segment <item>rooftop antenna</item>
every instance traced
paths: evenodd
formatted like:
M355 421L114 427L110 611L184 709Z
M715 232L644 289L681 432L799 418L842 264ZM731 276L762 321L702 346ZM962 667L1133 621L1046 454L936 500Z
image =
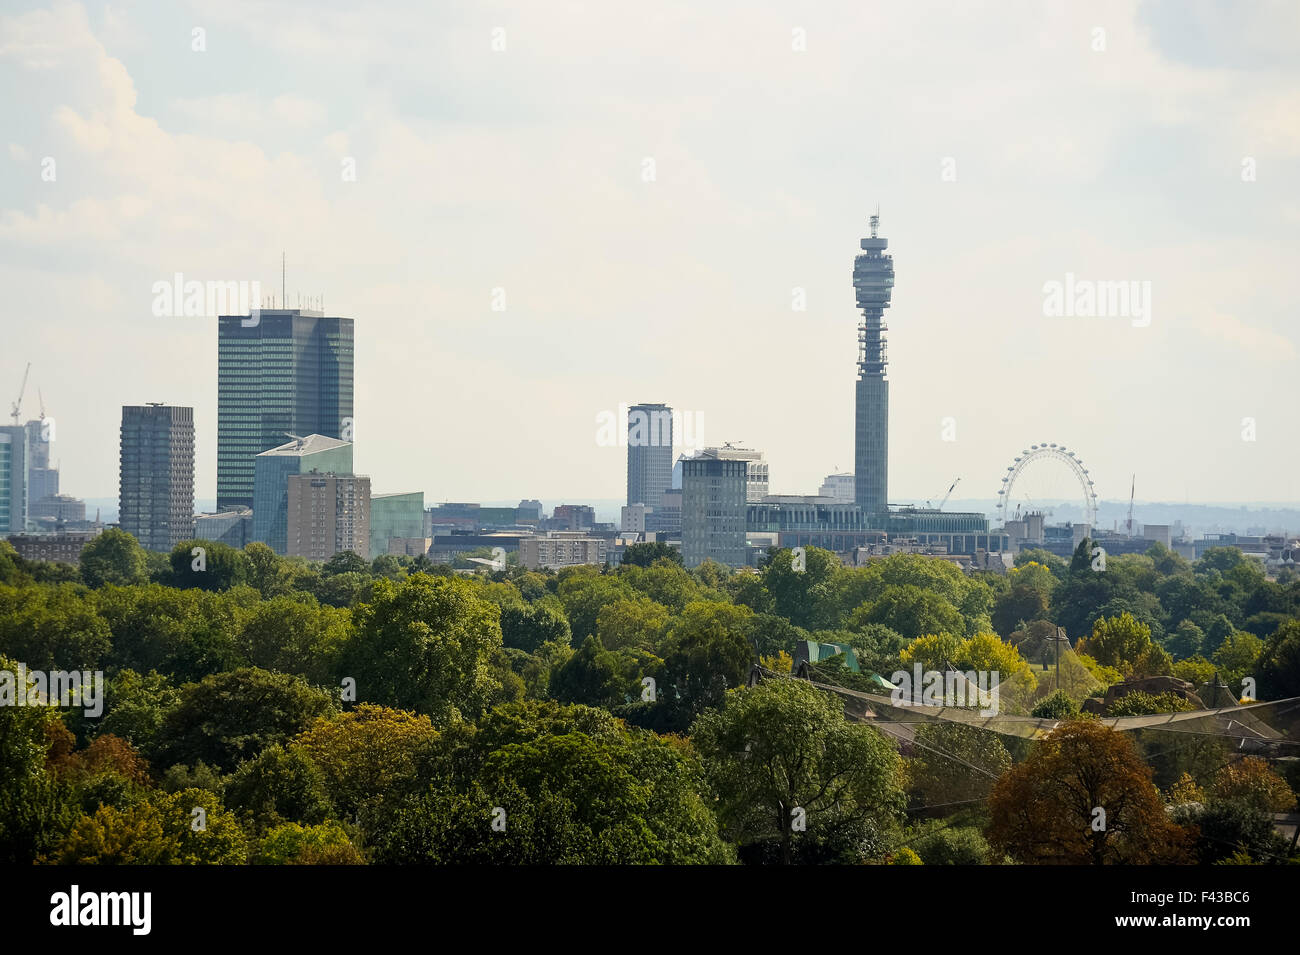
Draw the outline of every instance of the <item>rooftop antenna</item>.
M287 300L285 290L285 254L282 250L282 285L281 308L286 307Z
M876 211L870 218L871 237L876 239L878 230L880 215L879 208L879 204L877 204Z

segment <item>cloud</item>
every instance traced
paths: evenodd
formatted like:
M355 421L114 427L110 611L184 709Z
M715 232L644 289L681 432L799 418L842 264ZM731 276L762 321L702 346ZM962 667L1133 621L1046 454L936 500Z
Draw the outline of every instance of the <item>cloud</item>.
M1197 317L1192 324L1202 334L1215 341L1228 343L1246 352L1256 361L1271 363L1294 361L1297 355L1296 345L1289 338L1270 329L1248 324L1234 315L1218 312Z

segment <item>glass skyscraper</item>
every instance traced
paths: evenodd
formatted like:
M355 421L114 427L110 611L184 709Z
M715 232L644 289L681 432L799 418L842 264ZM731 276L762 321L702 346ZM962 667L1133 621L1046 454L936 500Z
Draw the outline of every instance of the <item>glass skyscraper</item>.
M254 459L259 453L284 444L287 435L318 434L350 442L353 435L354 341L353 320L304 309L264 309L250 316L219 316L218 333L217 507L254 506Z
M860 310L858 372L856 387L855 446L855 501L875 526L885 528L888 521L888 459L889 383L885 376L886 354L884 310L889 307L894 279L892 256L883 253L888 244L886 239L877 237L880 216L876 215L870 219L871 236L860 240L862 254L856 255L853 276L857 306Z

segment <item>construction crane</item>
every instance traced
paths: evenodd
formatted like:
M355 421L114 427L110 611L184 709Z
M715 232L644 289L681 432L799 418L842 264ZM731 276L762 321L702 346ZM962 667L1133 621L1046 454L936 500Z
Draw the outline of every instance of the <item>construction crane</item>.
M1135 486L1135 473L1132 477L1130 500L1126 524L1127 530L1126 529L1127 536L1131 538L1133 535L1133 514Z
M39 418L41 421L45 421L46 415L43 399L43 394L38 386L38 398L40 409Z
M26 367L17 399L12 403L11 414L14 426L20 424L21 407L22 401L29 375L31 366L29 361Z
M942 510L942 508L947 502L956 486L960 483L961 478L957 477L949 488L947 492L939 504L937 510Z

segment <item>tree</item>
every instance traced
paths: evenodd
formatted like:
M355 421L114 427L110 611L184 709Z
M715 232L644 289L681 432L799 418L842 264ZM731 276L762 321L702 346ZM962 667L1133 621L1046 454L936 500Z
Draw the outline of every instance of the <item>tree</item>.
M501 607L501 628L504 646L519 649L532 654L544 643L551 642L569 643L571 639L571 629L562 609L544 602L529 604L511 604Z
M332 820L321 824L305 827L292 823L282 824L269 832L260 843L251 860L253 864L272 865L365 865L365 860L340 824Z
M782 861L788 864L794 860L796 819L817 820L823 815L833 818L837 826L850 827L865 820L883 828L895 822L903 807L899 758L892 745L874 728L846 722L840 704L801 680L775 680L728 692L723 709L703 713L691 729L691 738L702 757L709 781L718 795L720 819L726 832L744 842L775 840L780 845Z
M982 799L987 796L997 778L1012 765L1011 755L995 732L955 723L923 723L916 727L914 754L907 765L910 787L923 806L947 806ZM927 864L933 864L924 852L920 852Z
M253 542L245 545L244 552L247 562L247 583L259 591L264 599L287 594L293 590L294 578L293 566L279 556L267 544L260 542Z
M359 574L368 576L370 569L369 561L349 549L335 553L321 567L322 576L328 577L343 574Z
M1007 771L995 784L989 803L991 820L987 838L996 852L1005 853L1024 863L1089 864L1145 864L1182 862L1186 857L1190 834L1167 820L1160 794L1132 742L1094 719L1067 721L1040 742L1026 760Z
M1125 613L1117 617L1099 620L1093 626L1091 635L1079 643L1078 650L1087 654L1104 666L1112 666L1124 673L1132 672L1134 662L1151 644L1151 633L1150 628L1136 620L1131 614Z
M310 824L322 823L334 815L335 808L328 789L325 774L307 752L298 748L276 745L267 748L253 758L244 762L224 786L224 802L242 818L253 832L262 832L286 822Z
M924 865L983 865L988 863L990 849L979 828L969 827L943 828L923 836L914 842L915 851Z
M1225 639L1213 655L1213 662L1219 666L1221 674L1228 683L1239 686L1242 678L1253 673L1257 662L1264 650L1264 641L1254 634L1244 631L1236 631Z
M95 611L94 605L84 597L84 588L69 584L14 587L0 585L0 652L21 661L29 668L44 670L97 670L112 647L109 626Z
M1287 859L1288 843L1276 831L1270 814L1247 803L1233 800L1210 802L1206 804L1187 804L1174 807L1170 816L1177 824L1191 828L1196 835L1193 851L1197 862L1202 865L1218 864L1244 855L1252 861L1277 863Z
M566 568L560 572L557 593L563 605L568 618L575 643L581 643L588 636L597 633L597 618L600 610L607 604L620 599L634 598L636 592L619 576L603 575L593 567L584 566L570 569Z
M213 675L182 689L180 703L166 715L153 744L153 765L161 769L180 762L191 763L198 759L227 773L269 746L282 743L309 727L317 718L337 708L331 695L295 677L249 667Z
M503 645L497 608L476 596L472 585L463 580L416 574L401 583L384 580L376 581L372 601L354 609L355 631L341 652L340 675L355 678L359 700L410 710L430 716L438 725L463 713L471 717L481 711L501 685L492 674L491 657Z
M539 864L720 863L730 861L731 853L719 837L697 758L685 742L625 728L606 712L586 707L531 702L497 707L483 717L478 727L455 723L436 741L434 761L424 773L439 782L422 793L405 793L386 805L369 807L361 816L376 862Z
M174 847L167 861L172 864L193 865L225 865L244 864L248 861L249 847L247 838L234 816L222 806L219 795L209 790L194 788L170 794L153 794L150 799L159 809L164 836L169 837ZM203 811L200 817L195 810ZM195 825L199 818L202 825Z
M869 624L883 624L910 640L925 634L946 633L964 634L966 630L965 620L957 609L939 594L910 585L886 587L879 599L861 606L850 615L849 629L860 630Z
M551 675L548 691L553 698L563 703L577 703L610 709L626 704L634 689L638 691L643 674L637 669L635 657L606 649L599 637L593 635Z
M245 663L256 667L298 675L313 683L322 685L331 681L337 666L337 659L350 634L351 613L345 609L321 605L308 595L274 597L256 604L245 618L235 641Z
M53 848L78 816L67 786L61 784L45 769L49 742L48 730L59 719L50 707L2 705L0 709L0 864L29 864ZM0 670L16 673L17 663L0 655ZM15 687L16 692L26 692L29 687Z
M842 566L840 560L833 552L815 547L803 548L802 560L796 561L790 549L783 548L770 550L761 574L763 585L773 599L774 612L797 626L809 629L833 625L837 622L831 608L826 605L831 593L831 585Z
M688 605L683 613L669 622L662 645L662 664L657 671L657 700L654 727L661 731L684 732L698 714L709 708L721 705L726 691L745 683L750 665L757 658L748 639L750 612L747 608L711 601L697 601Z
M1191 621L1185 619L1179 622L1173 634L1168 637L1165 645L1167 649L1176 660L1182 660L1196 656L1200 653L1205 642L1205 635L1201 628Z
M65 713L65 720L83 738L93 733L116 735L140 749L148 749L162 723L165 713L180 701L180 691L164 675L155 672L144 675L125 667L107 679L104 694L104 712L98 720L83 716L81 712L74 709Z
M1033 561L1018 565L1010 571L1008 591L994 601L992 620L994 629L1000 634L1009 634L1025 623L1045 618L1048 613L1052 594L1057 584L1056 576L1045 566Z
M437 739L438 733L428 717L364 703L351 711L318 720L293 741L291 750L305 754L323 771L328 790L340 811L354 814L366 800L380 797L392 787L414 776L417 760L425 749Z
M656 561L660 559L666 559L674 562L679 565L683 565L683 558L679 549L661 541L632 543L625 548L621 562L623 566L630 566L649 567Z
M107 661L113 666L134 669L137 673L161 672L180 682L199 680L212 673L231 669L239 665L240 659L236 638L244 611L239 602L240 593L210 593L198 590L178 590L157 584L126 587L106 586L94 594L95 606L108 625L112 635L112 649Z
M873 672L879 674L893 673L902 664L901 655L907 643L902 635L882 624L866 624L848 637L848 642L854 649L861 669L865 672Z
M1258 661L1258 688L1262 699L1280 699L1300 696L1300 620L1282 625L1270 636Z
M667 607L674 613L680 613L689 602L708 596L691 574L674 561L660 558L647 568L633 566L620 569L619 579L639 594Z
M79 562L83 578L89 587L98 588L106 584L127 585L141 583L147 581L147 569L145 553L134 536L117 528L108 528L85 544L81 552Z
M1073 718L1079 714L1079 706L1064 690L1056 690L1042 699L1032 710L1030 715L1040 719L1063 720Z
M194 539L181 542L170 552L169 559L172 585L181 588L193 587L211 591L222 591L247 582L249 571L249 560L243 552L221 542Z
M1296 796L1286 781L1273 771L1265 760L1252 756L1245 757L1222 768L1215 776L1211 789L1212 798L1225 801L1229 800L1241 802L1263 812L1289 812L1296 806Z
M659 642L659 637L669 618L669 609L650 599L638 596L634 599L619 599L602 607L597 616L597 633L603 645L610 649L633 648L653 650Z

